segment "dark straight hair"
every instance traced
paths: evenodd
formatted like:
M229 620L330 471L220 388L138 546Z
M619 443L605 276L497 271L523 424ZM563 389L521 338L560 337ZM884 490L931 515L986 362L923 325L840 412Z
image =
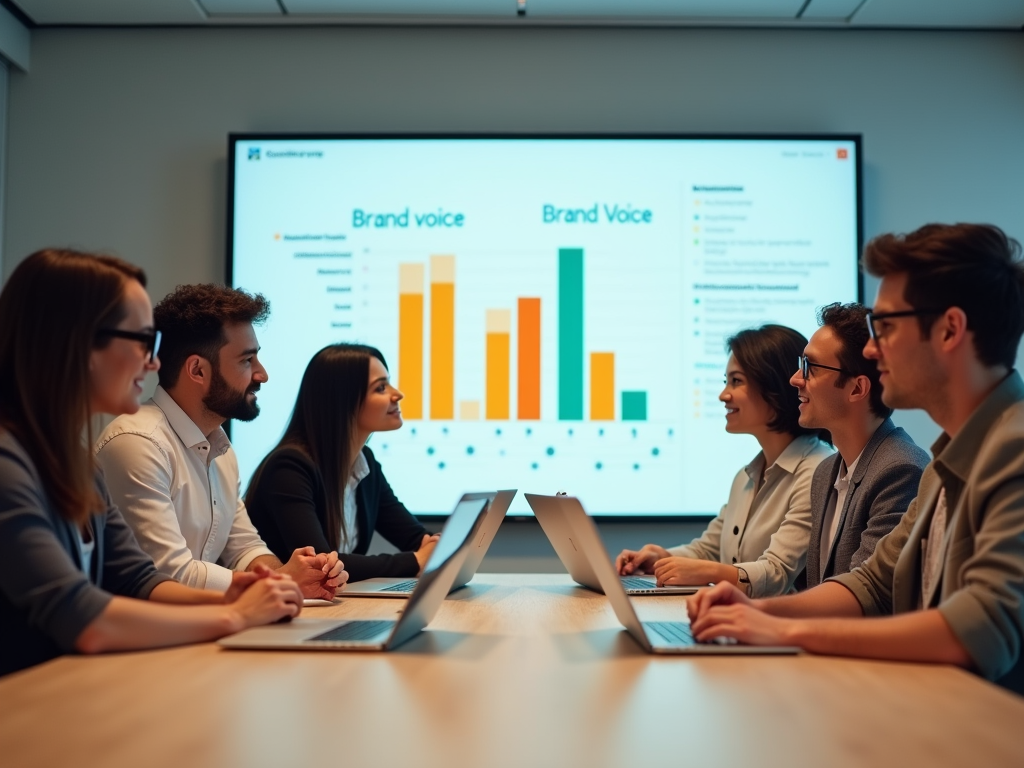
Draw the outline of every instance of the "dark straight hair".
M773 411L774 416L767 426L771 431L798 436L812 434L831 444L831 434L826 430L804 428L799 423L799 403L797 394L789 381L797 367L797 359L803 352L808 340L796 330L782 325L769 324L753 329L742 330L728 339L727 345L750 382Z
M305 452L320 471L326 489L327 523L326 537L331 547L337 551L343 537L347 539L343 511L344 493L353 459L351 441L357 417L367 394L371 356L388 368L383 356L376 348L364 345L342 343L327 346L316 353L307 366L303 375L290 421L281 440L275 448L292 447ZM265 463L266 457L254 474L246 495L256 488Z
M124 299L127 283L133 279L145 287L145 272L121 259L69 250L49 249L32 253L17 266L0 293L0 412L0 425L15 437L31 458L49 498L63 518L78 524L104 508L95 486L95 466L92 452L90 352L106 347L112 339L96 335L99 329L116 327L127 315Z

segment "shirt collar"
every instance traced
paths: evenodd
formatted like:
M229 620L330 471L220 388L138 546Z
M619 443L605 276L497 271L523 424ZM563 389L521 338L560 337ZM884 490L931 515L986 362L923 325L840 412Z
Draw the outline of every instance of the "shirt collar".
M816 435L802 435L795 438L783 451L772 466L777 467L790 474L795 473L804 457L814 449L820 442ZM761 470L765 460L763 450L744 468L750 478L754 479L760 476ZM772 467L768 467L765 471L772 469Z
M351 486L355 486L370 473L368 463L362 451L359 451L351 471L348 483Z
M207 438L200 429L163 388L158 385L154 393L152 400L162 411L172 429L186 447L195 450L207 447L210 452L210 460L224 454L231 445L223 429L219 427Z
M841 459L839 474L833 487L838 491L848 488L853 475L864 453L863 448L862 451L850 465L846 467L845 462ZM846 471L842 472L845 467Z
M967 480L979 449L989 430L1006 409L1016 403L1024 400L1024 382L1017 371L1013 370L978 406L954 437L951 437L944 431L931 447L933 458L963 481Z

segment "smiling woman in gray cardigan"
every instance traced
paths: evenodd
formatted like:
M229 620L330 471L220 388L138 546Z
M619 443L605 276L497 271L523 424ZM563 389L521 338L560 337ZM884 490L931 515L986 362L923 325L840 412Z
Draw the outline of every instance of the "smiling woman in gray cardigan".
M158 368L159 333L155 329L142 271L122 260L67 251L39 251L20 262L0 294L0 448L0 652L0 675L16 671L65 653L139 649L209 640L300 612L303 597L292 580L265 573L240 574L226 593L191 589L159 575L112 503L83 436L91 437L90 418L99 412L113 415L138 411L143 377Z

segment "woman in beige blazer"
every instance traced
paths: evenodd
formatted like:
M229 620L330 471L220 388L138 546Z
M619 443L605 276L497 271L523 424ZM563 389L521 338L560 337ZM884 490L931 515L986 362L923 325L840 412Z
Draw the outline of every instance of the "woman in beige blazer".
M815 467L832 452L827 433L800 427L797 395L789 381L807 341L799 332L780 325L768 325L740 332L728 340L730 355L727 365L725 387L719 397L725 406L726 432L753 435L762 449L734 478L727 502L702 535L689 544L667 549L651 543L636 551L624 550L616 560L620 574L655 573L659 585L698 585L728 581L746 590L753 598L780 595L792 590L795 582L804 569L811 525L810 486Z

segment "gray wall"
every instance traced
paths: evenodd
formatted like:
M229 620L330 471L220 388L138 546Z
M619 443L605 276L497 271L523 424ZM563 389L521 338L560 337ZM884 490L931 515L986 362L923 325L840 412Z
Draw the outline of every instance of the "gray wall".
M1024 239L1024 37L1020 33L751 30L591 29L298 28L294 29L34 30L31 73L11 73L4 268L5 276L23 256L44 245L68 245L115 252L146 267L155 297L181 283L222 279L224 272L227 132L234 131L474 131L859 132L865 136L865 235L913 229L929 221L989 221ZM553 555L532 522L502 529L489 568L551 569ZM696 532L694 526L603 525L610 550L652 539L674 544ZM938 431L922 414L900 416L919 442L928 445Z

